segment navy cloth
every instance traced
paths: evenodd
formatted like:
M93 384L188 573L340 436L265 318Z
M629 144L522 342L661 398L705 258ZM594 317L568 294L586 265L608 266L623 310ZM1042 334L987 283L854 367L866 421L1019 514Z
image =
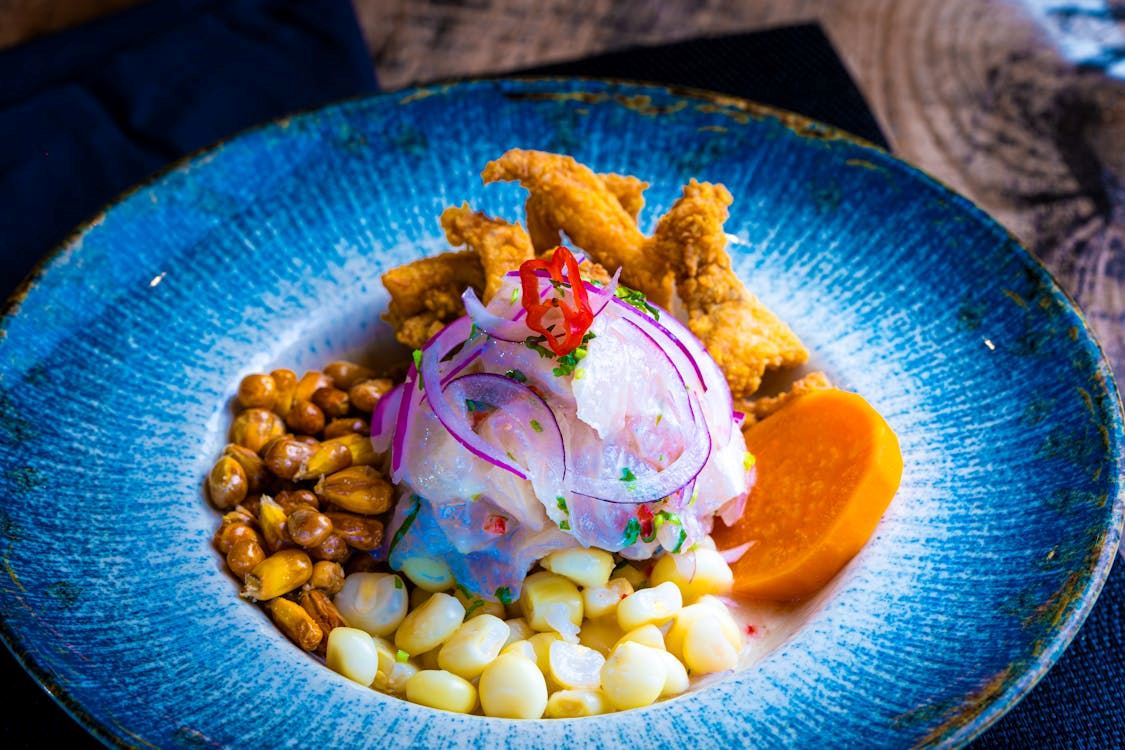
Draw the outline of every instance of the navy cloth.
M119 193L180 156L245 128L296 110L375 90L372 66L347 0L162 0L0 54L0 291L9 291L39 257ZM803 26L633 50L529 70L524 73L620 77L715 90L807 114L885 146L886 142L866 104L822 32L816 26ZM973 748L1125 748L1125 566L1119 564L1075 642L1039 686L974 744ZM0 667L9 699L0 710L0 746L15 749L47 746L98 747L97 743L59 709L1 648ZM950 649L956 650L956 633L950 633Z

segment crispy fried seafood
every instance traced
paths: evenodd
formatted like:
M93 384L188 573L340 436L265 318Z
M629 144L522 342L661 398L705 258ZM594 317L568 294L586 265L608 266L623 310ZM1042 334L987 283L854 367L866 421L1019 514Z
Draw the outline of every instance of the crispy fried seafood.
M591 258L583 274L603 282L619 267L623 283L644 293L657 306L682 309L690 326L722 369L736 398L747 398L757 390L765 371L804 363L808 353L791 329L749 292L732 269L723 227L732 199L725 187L691 180L676 203L660 220L652 237L646 237L636 224L648 184L632 176L596 173L569 156L514 148L488 164L482 173L483 182L517 181L530 192L526 205L527 228L471 210L467 205L446 209L441 222L451 245L468 247L465 252L447 254L392 270L383 277L392 299L387 317L401 342L417 348L444 323L461 314L460 289L469 284L490 299L504 273L536 254L546 253L559 244L562 232Z

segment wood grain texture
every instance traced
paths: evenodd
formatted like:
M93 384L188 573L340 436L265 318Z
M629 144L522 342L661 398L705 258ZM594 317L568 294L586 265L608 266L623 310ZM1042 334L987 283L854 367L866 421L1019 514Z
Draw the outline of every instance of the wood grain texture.
M1125 32L1123 3L1062 6L1049 0L835 0L761 0L751 3L675 0L658 3L602 0L523 2L519 0L355 0L383 87L392 88L448 77L478 75L578 57L635 44L652 44L701 35L729 33L810 20L820 21L864 93L897 153L966 195L1006 226L1044 261L1081 304L1119 373L1125 372L1125 82L1107 76L1090 55L1076 64L1060 52L1060 33L1083 38L1093 24L1101 31L1089 44L1102 45L1112 63L1114 31Z

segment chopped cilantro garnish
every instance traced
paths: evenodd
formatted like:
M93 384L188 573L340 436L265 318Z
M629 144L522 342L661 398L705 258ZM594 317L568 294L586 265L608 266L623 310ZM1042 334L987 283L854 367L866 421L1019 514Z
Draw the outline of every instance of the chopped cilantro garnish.
M573 375L573 379L576 381L581 380L585 374L585 370L582 368L576 368Z
M568 354L558 358L559 365L551 370L556 377L561 377L573 374L578 362L580 358L576 356L576 352L582 349L578 349Z
M632 470L628 467L622 467L621 472L620 481L627 482L631 482L636 480L636 476Z
M560 495L556 497L556 501L557 507L565 513L569 513L567 503L565 497Z
M418 387L420 391L425 389L422 376L422 360L423 354L420 349L413 350L412 357L413 361L418 377Z
M530 425L533 430L538 433L543 432L543 428L541 424L535 419L530 419Z
M656 416L655 421L655 425L659 425L663 419L664 415L661 413Z
M393 577L394 579L394 587L399 590L403 589L404 585L401 579L397 575Z
M687 534L685 530L681 527L679 531L679 536L678 541L676 545L671 551L673 553L679 553L683 545L687 538Z
M470 496L469 499L472 503L473 502L479 501L483 494L484 493L477 492Z
M627 547L633 545L637 540L640 534L641 527L637 518L631 518L627 524L624 531L624 546Z
M570 530L571 526L567 520L560 521L559 528L562 530Z
M615 296L630 305L638 309L651 315L655 320L659 320L660 314L658 309L648 303L647 299L643 293L624 286L619 284L615 291Z
M698 499L698 490L694 490L691 496L689 503L689 507L694 506L694 505Z
M388 549L388 560L393 553L396 547L408 531L421 509L421 499L417 494L412 494L410 499L413 504L404 518L403 522L393 536Z
M402 663L406 663L409 659L409 653L401 649L398 649L395 658L397 662Z
M513 290L511 294L510 301L513 304L515 304L519 298L521 293L521 287L517 286Z
M500 603L506 606L510 605L512 602L512 594L508 586L503 586L496 589L495 594Z
M517 369L509 369L504 373L505 377L520 383L525 383L527 379L526 375Z
M658 463L662 464L665 462L665 458L664 454L660 454L658 457Z
M484 601L479 598L475 598L470 606L466 609L465 616L466 619L475 611L484 605Z
M530 336L525 339L524 343L526 347L538 353L541 358L549 359L554 357L553 352L542 345L542 343L546 339L542 336Z
M459 582L455 582L455 587L468 599L473 598L473 593L463 584Z
M479 334L482 333L482 329L474 322L471 326L470 332L468 337L465 342L470 341L474 338Z
M748 451L744 453L743 464L744 471L748 471L754 466L756 462L756 457L750 452Z
M476 412L481 412L493 410L495 407L492 405L481 401L470 399L466 399L465 402L467 411L471 413Z

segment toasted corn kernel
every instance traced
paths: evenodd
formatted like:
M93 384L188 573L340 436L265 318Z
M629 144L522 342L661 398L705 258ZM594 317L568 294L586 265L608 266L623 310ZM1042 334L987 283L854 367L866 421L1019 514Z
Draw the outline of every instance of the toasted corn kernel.
M445 591L454 587L454 579L448 566L443 560L427 557L410 557L402 563L402 571L416 586L431 592Z
M257 453L271 440L285 434L285 426L282 420L273 412L258 408L251 408L240 412L233 420L230 433L230 441Z
M407 614L407 595L405 585L400 577L392 574L371 572L367 573L354 573L348 576L334 601L340 613L351 627L360 628L373 635L388 636L398 628Z
M629 640L612 650L601 671L601 687L610 703L618 710L643 707L652 704L658 699L666 681L667 671L660 651Z
M313 393L311 401L318 406L326 417L335 418L346 416L350 409L350 402L347 392L335 387L322 387Z
M293 405L285 419L286 425L296 433L304 435L314 435L324 429L326 421L325 414L320 408L310 401L298 399L294 401Z
M265 466L279 478L289 480L296 478L302 466L316 452L316 447L298 440L291 436L285 436L272 440L263 450Z
M369 436L351 433L325 442L344 445L351 452L351 465L375 465L378 461L378 454L375 452Z
M537 719L542 717L546 709L548 697L546 679L535 663L515 653L508 653L500 656L487 667L482 674L478 688L481 705L486 717Z
M312 574L308 583L313 587L322 591L327 595L332 596L339 592L345 582L345 576L343 568L338 562L328 561L319 561L314 564Z
M232 458L239 463L245 474L248 485L248 493L253 494L260 493L266 486L270 477L262 459L254 452L246 448L232 443L225 446L223 454Z
M350 434L359 434L367 437L371 431L368 423L365 419L358 417L345 417L331 420L326 426L323 432L324 439L332 439L344 436Z
M294 394L294 403L301 401L311 402L313 394L319 389L333 386L332 379L320 371L307 371L300 379L297 384Z
M596 689L579 689L577 690L561 690L552 694L548 700L545 715L550 718L580 718L608 713L612 710L603 692Z
M395 386L392 380L384 378L377 378L360 381L354 384L349 388L349 397L354 408L363 413L370 414L374 409L380 398Z
M239 541L250 540L264 546L264 542L258 532L247 523L240 522L222 525L215 535L215 545L221 554L227 555Z
M592 619L615 615L617 607L621 600L634 593L634 587L624 578L614 578L602 586L586 588L582 591L585 617Z
M329 668L358 683L369 686L375 681L379 665L379 656L372 638L364 631L348 627L333 629L327 636L326 663Z
M664 686L659 697L666 698L681 694L689 688L689 679L686 669L679 659L666 651L661 651L662 656L666 670L666 676Z
M304 585L312 575L312 561L304 551L293 549L286 549L274 553L256 566L246 577L242 595L247 598L261 601L275 598Z
M492 615L487 614L465 621L441 647L438 653L438 663L441 669L451 672L465 679L473 679L479 676L487 665L497 657L507 640L510 631L504 621Z
M301 465L296 473L295 478L300 480L316 478L337 472L352 465L352 455L346 446L335 440L329 440L321 443L311 451Z
M391 507L393 488L379 472L370 466L354 466L321 478L316 487L316 491L323 499L333 503L348 511L369 515L383 513Z
M682 607L682 595L678 587L669 581L650 588L637 591L620 602L617 609L617 619L623 630L628 631L649 623L660 624L672 618Z
M274 499L288 515L302 508L314 510L318 510L320 506L320 502L318 496L310 490L301 489L297 490L284 490L276 494Z
M452 596L439 592L430 597L421 607L407 614L395 634L394 641L397 647L411 654L419 654L437 647L449 639L456 631L463 621L465 612L464 607Z
M335 387L346 390L350 388L357 382L373 378L375 374L372 370L355 363L341 360L332 362L325 366L323 370L324 374L331 378Z
M301 606L326 635L338 627L347 627L346 622L334 604L324 592L314 589L301 592L298 598L298 602ZM324 646L323 642L319 645Z
M711 594L725 595L731 591L733 584L733 574L728 564L717 551L700 547L681 556L665 554L655 564L650 579L654 586L669 580L680 589L685 602L693 602L701 596ZM682 566L677 565L677 557L694 557L689 563ZM692 571L690 576L684 575L688 571Z
M311 548L320 545L333 530L333 522L328 516L308 508L300 508L287 516L287 530L292 541L305 548Z
M614 564L612 555L602 549L572 548L553 552L541 561L542 568L563 576L581 586L588 587L602 586L607 583Z
M549 647L549 676L553 683L565 689L595 689L599 687L601 669L605 662L605 657L597 651L588 647L559 640L551 643Z
M259 521L266 546L271 552L276 552L288 543L290 539L287 527L287 517L281 506L268 496L262 496L259 511Z
M334 532L346 541L348 545L355 549L363 551L372 551L379 547L383 538L383 523L377 519L346 513L328 513L327 517L331 522Z
M460 713L471 713L477 706L477 690L471 683L459 676L443 670L426 670L418 671L406 684L406 698L411 702L437 709Z
M247 376L242 379L238 388L238 400L243 408L259 408L272 409L277 395L277 387L273 378L269 375L256 373Z
M209 496L213 505L221 510L232 508L242 502L248 491L248 483L246 475L242 467L237 460L229 456L223 456L215 463L208 476L208 486Z
M273 411L284 418L289 412L293 402L298 380L296 373L287 369L276 369L269 374L275 382L276 393Z
M360 572L378 572L382 570L382 564L372 556L368 554L356 554L350 556L347 560L344 566L346 574L349 575Z
M314 559L320 561L331 561L341 563L347 560L351 553L351 549L343 537L335 533L331 533L318 546L308 549L309 555Z
M325 633L304 608L296 603L284 598L278 598L270 601L267 607L274 622L283 633L303 649L307 651L315 651L320 644Z
M265 553L261 545L253 539L245 539L236 543L226 555L226 562L231 571L240 578L245 578L250 571L265 559Z
M546 631L555 629L548 621L550 608L559 608L564 618L577 628L581 626L583 615L583 605L581 596L575 584L569 579L551 572L542 571L529 576L524 582L520 598L520 603L526 619L531 627L538 631Z

